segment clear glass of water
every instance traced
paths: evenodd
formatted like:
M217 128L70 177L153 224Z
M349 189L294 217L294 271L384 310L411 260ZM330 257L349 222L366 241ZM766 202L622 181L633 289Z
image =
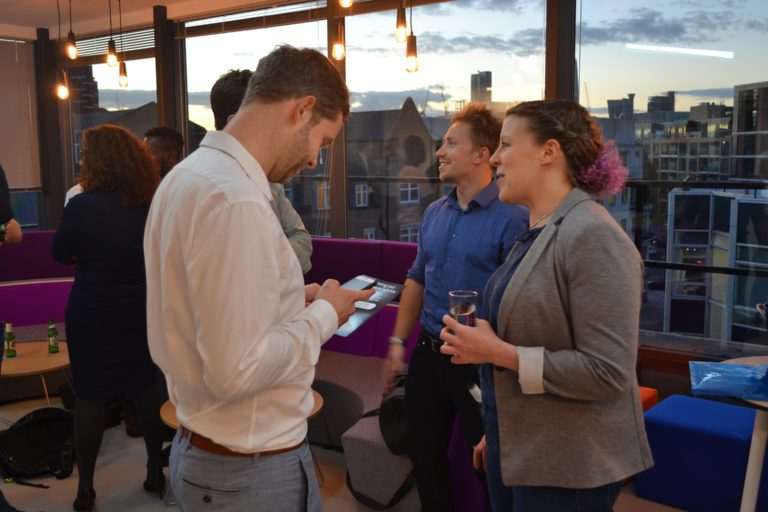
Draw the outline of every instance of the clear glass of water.
M449 291L449 314L460 323L464 325L473 327L475 326L477 303L478 292L471 290L457 290L453 291Z

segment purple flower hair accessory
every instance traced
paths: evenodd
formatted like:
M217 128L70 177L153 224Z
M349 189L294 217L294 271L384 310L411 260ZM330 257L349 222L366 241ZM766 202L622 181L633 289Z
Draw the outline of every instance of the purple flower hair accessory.
M621 191L628 177L629 171L623 164L613 141L608 141L603 144L601 152L596 161L592 164L582 169L578 177L585 187L589 189L599 189L593 194L596 198L601 199L610 195L614 195Z

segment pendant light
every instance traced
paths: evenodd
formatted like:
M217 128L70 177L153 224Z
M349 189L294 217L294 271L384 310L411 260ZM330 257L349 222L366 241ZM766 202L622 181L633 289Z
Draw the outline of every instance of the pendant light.
M340 61L344 59L346 54L345 44L344 37L344 18L337 18L337 29L336 38L332 48L332 56L335 60Z
M411 0L410 7L410 34L407 38L406 49L406 71L410 73L416 72L419 68L417 50L417 39L413 32L412 20L413 0Z
M111 0L108 0L109 8L109 26L110 38L108 44L107 58L106 61L110 67L114 67L118 65L118 61L115 41L113 40L112 21Z
M63 67L60 67L55 88L55 91L58 98L65 101L69 96L69 87L67 75ZM62 57L61 53L60 39L61 41L61 22L60 1L56 0L57 8L58 29L57 50L57 61L60 61Z
M344 8L348 8L352 6L354 0L339 0L339 3L340 7Z
M407 34L406 16L405 9L401 4L397 9L396 23L395 38L398 43L402 43L406 42Z
M122 19L121 10L121 0L118 0L119 18L119 24L120 36L122 55L122 59L119 64L119 79L118 83L121 88L128 88L128 81L127 68L125 60L125 49L123 37Z
M69 0L69 21L70 29L68 35L68 40L66 46L66 52L69 59L74 60L77 58L78 53L76 45L76 40L75 35L72 29L72 5L71 0Z
M65 68L60 68L59 79L56 85L56 94L58 98L62 100L66 100L69 96L69 87L67 74Z

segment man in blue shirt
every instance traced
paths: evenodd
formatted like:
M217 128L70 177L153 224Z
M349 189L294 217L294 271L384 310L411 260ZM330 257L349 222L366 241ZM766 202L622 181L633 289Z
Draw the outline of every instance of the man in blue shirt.
M420 323L419 339L409 367L406 388L406 399L409 423L409 452L423 511L449 512L454 510L447 453L455 415L459 413L469 449L481 439L483 431L478 405L468 391L477 380L476 368L471 365L453 365L448 357L440 353L439 333L443 327L441 319L448 311L448 292L454 290L474 290L478 292L478 315L483 313L482 291L490 275L505 259L517 236L527 228L528 213L526 208L500 203L489 159L498 145L501 123L482 103L471 103L455 116L437 153L440 181L456 184L451 192L431 204L425 211L420 228L417 257L408 273L384 371L385 393L390 392L394 378L404 370L405 341L418 319Z

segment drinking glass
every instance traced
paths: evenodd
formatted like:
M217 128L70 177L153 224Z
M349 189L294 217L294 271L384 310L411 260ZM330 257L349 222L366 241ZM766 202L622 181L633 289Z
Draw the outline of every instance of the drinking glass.
M476 315L478 292L471 290L456 290L454 291L449 291L449 314L456 320L463 325L474 327Z

